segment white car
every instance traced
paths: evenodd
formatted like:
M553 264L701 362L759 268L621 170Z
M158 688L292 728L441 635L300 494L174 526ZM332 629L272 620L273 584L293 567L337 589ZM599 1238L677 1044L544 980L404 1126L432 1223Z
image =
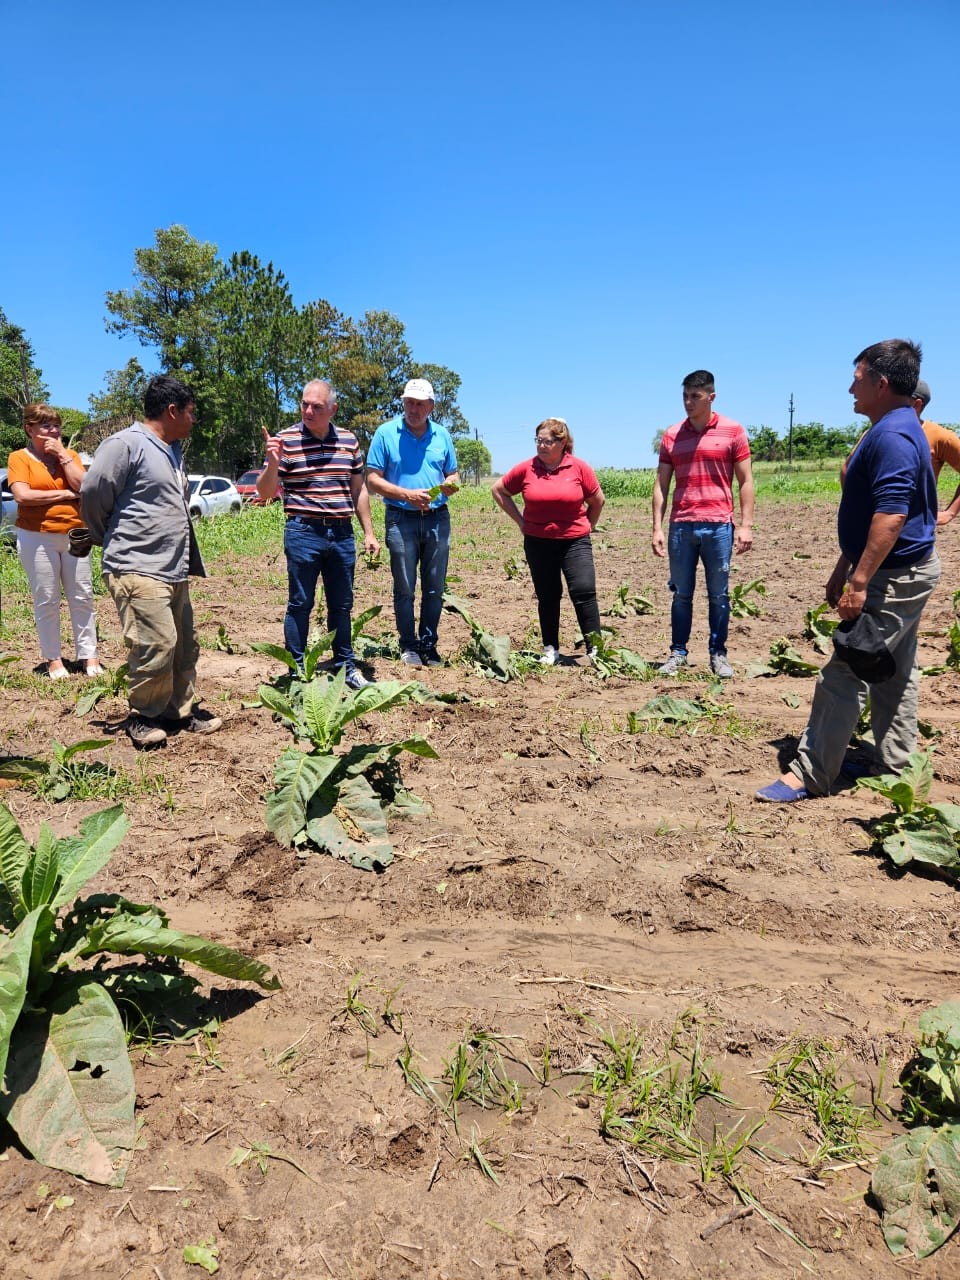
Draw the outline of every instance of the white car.
M192 519L227 513L239 512L243 506L241 496L233 482L222 477L190 474L188 478L190 487L189 506L189 513Z
M0 542L14 544L16 539L15 524L18 507L7 482L7 468L0 468Z

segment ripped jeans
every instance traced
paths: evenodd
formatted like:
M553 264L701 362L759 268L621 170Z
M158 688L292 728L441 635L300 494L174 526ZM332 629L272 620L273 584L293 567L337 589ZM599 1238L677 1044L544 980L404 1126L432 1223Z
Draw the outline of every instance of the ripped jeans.
M709 654L725 654L729 623L729 569L733 545L734 527L732 523L676 521L669 524L668 548L670 575L669 587L673 593L671 612L671 650L685 655L692 627L694 586L698 559L703 562L708 598Z

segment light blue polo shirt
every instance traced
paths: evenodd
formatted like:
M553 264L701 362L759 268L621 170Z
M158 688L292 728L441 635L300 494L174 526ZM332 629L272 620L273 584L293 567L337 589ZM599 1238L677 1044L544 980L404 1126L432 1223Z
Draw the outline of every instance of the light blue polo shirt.
M367 467L381 473L388 482L402 488L417 489L429 489L444 482L448 476L456 472L458 465L452 437L447 429L429 419L424 434L418 439L405 425L401 415L382 425L376 430L367 455ZM418 510L412 504L384 498L386 505L399 509ZM446 505L447 497L442 493L431 504L431 510Z

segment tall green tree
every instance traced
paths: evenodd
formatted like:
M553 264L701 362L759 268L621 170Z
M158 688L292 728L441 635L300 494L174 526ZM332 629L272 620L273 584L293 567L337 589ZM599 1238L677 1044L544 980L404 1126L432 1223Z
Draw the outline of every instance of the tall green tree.
M489 450L483 441L466 436L454 439L459 472L462 479L479 485L481 478L491 475L492 459Z
M216 412L215 381L213 353L216 317L214 290L224 271L214 243L198 241L180 224L156 230L155 245L134 250L134 289L106 292L107 332L130 334L159 354L161 371L181 376L193 389L198 407L198 423L191 440L191 451L200 461L218 456L219 425Z
M134 251L134 288L106 293L107 331L133 335L156 353L161 371L181 375L197 396L198 420L191 439L191 465L240 470L261 457L260 425L273 431L296 416L301 388L313 377L327 377L337 389L339 402L338 421L356 432L365 447L378 424L400 411L403 385L412 376L430 377L438 394L435 416L459 436L469 429L457 402L460 376L443 365L415 363L402 322L390 312L371 310L356 322L322 298L298 310L283 272L248 252L235 253L223 264L215 245L195 239L182 225L157 230L155 245ZM124 370L110 372L104 391L90 398L93 412L119 418L134 410L146 376L138 361L130 361Z
M198 241L180 224L157 230L155 246L134 250L134 289L106 292L106 307L112 318L107 321L107 332L135 335L143 345L157 349L164 370L179 369L188 372L207 372L213 325L212 292L223 271L214 243Z
M106 375L106 386L100 393L90 394L88 401L91 416L98 421L105 420L124 421L128 424L142 417L142 403L143 393L149 377L140 362L134 357L129 360L122 370L109 370Z
M313 304L312 316L319 325L316 336L317 350L323 375L329 378L338 393L338 422L356 434L363 449L367 448L376 428L390 418L402 412L402 394L405 383L413 377L424 377L431 381L437 396L433 417L448 428L455 437L468 434L469 425L456 400L462 381L453 370L440 364L416 362L406 338L404 325L397 317L386 311L367 311L360 322L353 322L326 303Z
M27 403L45 400L48 394L41 371L36 364L34 349L22 328L12 323L0 307L0 460L5 463L10 451L23 447L22 410Z
M245 251L233 254L213 292L215 315L213 351L216 411L221 424L218 452L243 466L259 459L263 448L259 429L263 424L274 434L297 405L302 384L309 379L312 350L310 318L295 307L286 277L270 263L264 267L256 256Z
M773 429L765 425L757 427L748 427L747 432L750 442L751 454L754 460L778 461L786 457L786 446Z

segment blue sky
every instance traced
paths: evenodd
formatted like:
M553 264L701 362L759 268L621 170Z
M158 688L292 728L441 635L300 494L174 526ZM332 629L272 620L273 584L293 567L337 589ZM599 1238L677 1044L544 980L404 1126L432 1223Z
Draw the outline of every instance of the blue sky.
M848 389L853 355L871 340L898 335L922 340L935 420L960 421L960 321L956 65L960 12L955 0L809 0L803 7L751 0L569 3L306 3L76 4L9 5L4 16L5 197L0 208L0 307L28 332L55 403L82 407L112 369L141 349L104 331L104 292L132 285L133 252L174 221L228 254L246 248L285 271L298 304L323 296L351 315L386 308L404 320L415 357L451 365L463 378L461 406L502 469L530 453L532 426L549 414L568 418L581 455L596 465L648 466L654 432L681 417L680 382L693 367L717 374L717 409L743 422L785 430L791 391L801 420L842 426L854 420Z

